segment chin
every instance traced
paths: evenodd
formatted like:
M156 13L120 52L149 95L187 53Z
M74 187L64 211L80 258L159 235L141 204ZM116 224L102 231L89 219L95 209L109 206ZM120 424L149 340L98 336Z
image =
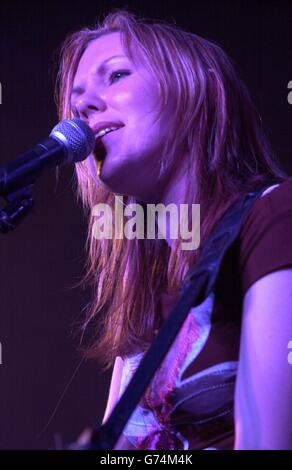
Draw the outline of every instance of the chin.
M102 167L100 176L99 178L103 185L110 191L114 193L126 195L133 196L135 192L135 182L134 178L135 178L133 171L132 174L134 176L131 176L131 171L123 165L115 165L109 164L107 165L105 161Z
M108 155L103 162L100 176L100 180L105 187L110 191L114 193L133 197L144 202L150 202L153 198L153 183L155 187L155 178L149 174L149 170L146 165L140 161L133 159L117 158L111 159Z

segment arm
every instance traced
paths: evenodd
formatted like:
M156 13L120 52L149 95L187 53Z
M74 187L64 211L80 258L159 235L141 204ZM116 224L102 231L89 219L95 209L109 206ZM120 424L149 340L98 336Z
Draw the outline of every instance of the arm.
M102 422L103 423L107 420L111 413L118 400L120 388L122 373L123 366L123 362L122 358L118 356L115 361L113 370L112 375L109 393L109 395L105 412Z
M122 373L123 367L123 361L121 357L117 357L114 366L111 381L108 400L104 416L102 423L104 423L109 417L118 401L121 382ZM135 447L128 441L126 437L122 434L119 439L114 449L115 450L135 450Z
M235 396L235 416L236 434L235 449L292 449L292 367L288 362L288 343L292 338L292 269L283 269L262 277L249 288L244 298L239 365Z

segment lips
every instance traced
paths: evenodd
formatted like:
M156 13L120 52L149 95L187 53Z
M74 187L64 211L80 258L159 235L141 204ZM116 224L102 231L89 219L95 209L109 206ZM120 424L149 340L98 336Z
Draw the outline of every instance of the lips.
M118 129L113 129L109 131L104 134L99 136L96 138L96 142L97 142L101 139L105 139L103 138L107 137L107 135L112 133L120 129L121 128L116 128Z
M124 126L124 124L122 123L113 122L107 121L109 122L103 121L105 122L98 122L92 125L91 128L93 131L96 136L100 130L101 131L103 129L113 127L120 128Z

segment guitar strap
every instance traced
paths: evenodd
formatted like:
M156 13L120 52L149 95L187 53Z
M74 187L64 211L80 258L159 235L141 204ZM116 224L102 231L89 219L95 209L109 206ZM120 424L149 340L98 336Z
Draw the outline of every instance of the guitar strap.
M160 329L151 346L145 354L138 368L106 423L94 429L89 443L81 448L84 450L109 450L113 449L129 419L146 390L152 378L169 350L185 320L191 308L199 305L209 296L213 289L224 257L226 253L238 236L244 220L250 207L269 185L265 186L244 196L231 205L217 225L203 248L195 266L190 272L183 284L180 298Z

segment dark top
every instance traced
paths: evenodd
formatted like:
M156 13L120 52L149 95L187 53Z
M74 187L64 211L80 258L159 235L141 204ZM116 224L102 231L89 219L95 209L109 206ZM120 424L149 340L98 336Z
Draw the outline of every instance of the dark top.
M214 292L201 304L190 311L178 336L155 376L145 396L131 417L124 431L125 437L138 449L154 450L159 449L234 449L234 400L236 375L239 357L240 333L243 299L249 287L262 277L276 270L292 267L292 178L276 187L271 187L252 206L244 222L238 238L224 259ZM121 395L136 369L143 355L142 353L125 358L120 394Z

